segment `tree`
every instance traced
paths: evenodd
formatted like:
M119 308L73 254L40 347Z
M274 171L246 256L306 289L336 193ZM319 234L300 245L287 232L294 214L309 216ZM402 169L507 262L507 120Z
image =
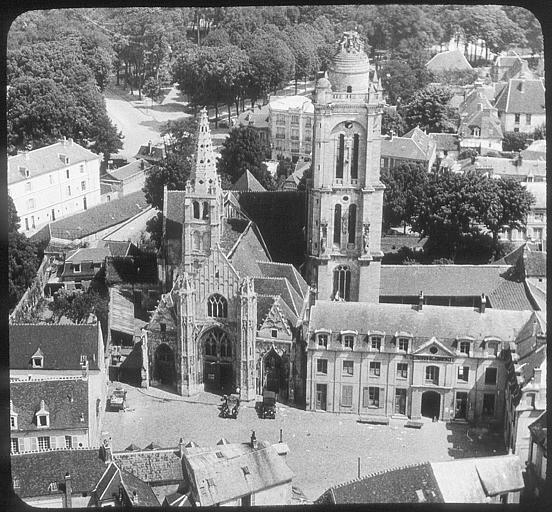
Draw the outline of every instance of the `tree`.
M158 212L156 216L148 220L146 224L146 230L149 234L149 239L155 244L155 248L158 249L161 247L163 236L163 212Z
M411 223L412 218L415 212L414 208L416 197L423 195L428 179L428 174L422 164L409 163L405 163L389 170L383 169L381 173L381 181L386 187L384 194L383 217L383 222L385 229L394 226L402 225L406 232L406 226Z
M459 123L458 115L448 104L452 96L452 91L447 87L435 85L430 85L415 93L411 99L401 110L404 119L409 130L417 126L421 129L429 132L446 133L451 133L455 132Z
M109 307L109 300L93 289L90 289L86 292L81 291L71 292L62 289L54 295L54 299L50 307L54 315L58 321L64 316L73 322L78 323L82 323L87 321L91 314L94 314L101 324L105 336L105 329L107 322Z
M229 135L223 144L221 151L221 156L217 163L218 172L222 175L228 175L233 183L248 169L262 185L268 190L274 190L276 185L264 162L268 149L256 130L250 127L237 127L232 129Z
M384 63L379 73L384 90L388 98L389 103L393 105L407 103L412 97L415 92L427 86L433 79L432 73L427 70L424 65L417 65L414 63L395 59Z
M521 132L505 132L502 140L503 151L508 152L518 152L524 150L527 146L527 139L529 135L525 133Z
M7 203L8 217L8 233L12 233L18 231L20 227L20 218L17 213L15 205L10 195L8 195Z
M293 54L295 61L295 94L297 94L297 84L299 78L304 78L305 80L309 77L313 76L319 67L319 61L317 53L317 47L314 36L312 27L304 24L288 27L285 32L286 38L286 42Z
M406 131L406 126L404 120L400 114L396 109L389 108L385 108L382 115L381 130L382 135L390 135L392 131L394 135L399 136L403 135Z
M176 154L183 158L191 157L196 148L197 142L197 135L198 125L196 117L190 117L173 120L169 120L166 125L162 128L161 135L165 140L165 145L168 152Z
M150 98L153 101L155 101L162 95L161 84L159 80L153 77L150 77L145 80L143 87L143 92L145 96Z
M35 253L35 245L23 234L15 231L8 233L8 283L9 287L8 294L9 308L12 309L16 306L24 293L31 284L36 275L36 271L38 267L39 263Z
M546 124L544 123L537 127L536 127L532 134L532 138L535 140L539 140L546 139Z
M493 247L496 255L499 249L499 233L504 229L516 229L520 230L525 227L528 213L535 202L534 196L518 181L511 179L500 179L496 180L488 180L497 199L494 203L494 208L490 208L485 211L483 218L484 225L488 228L492 235L493 241Z

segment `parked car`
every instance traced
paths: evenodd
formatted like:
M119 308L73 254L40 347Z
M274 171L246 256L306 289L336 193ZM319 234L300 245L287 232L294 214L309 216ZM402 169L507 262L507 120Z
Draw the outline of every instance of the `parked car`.
M275 419L276 413L276 400L277 396L276 392L270 391L265 389L263 392L263 401L261 409L261 414L262 418Z
M121 388L116 388L112 393L109 398L109 408L117 410L124 410L126 407L126 399L127 391Z

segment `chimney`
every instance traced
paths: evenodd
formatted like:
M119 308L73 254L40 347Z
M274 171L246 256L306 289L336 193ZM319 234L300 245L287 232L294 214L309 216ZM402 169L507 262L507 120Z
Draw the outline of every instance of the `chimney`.
M424 298L423 291L420 291L420 293L418 297L418 310L421 311L423 307Z
M537 334L538 326L538 323L536 319L533 322L533 326L532 335L534 338Z
M131 497L132 502L135 503L137 499L137 492L138 491L134 490Z
M66 138L67 137L63 136L61 142L61 143L64 147L66 143Z
M145 168L145 164L144 160L141 160L140 163L140 168L143 170Z
M152 142L150 139L148 142L148 154L151 155L152 149Z
M68 140L69 145L72 146L73 144L73 140L74 139L70 138Z
M477 104L477 109L478 111L482 111L482 104L480 103Z
M183 438L180 438L179 443L179 454L180 458L183 458L185 449L184 445Z
M72 488L71 477L69 473L70 472L66 472L65 477L65 508L72 508Z
M256 450L258 445L256 436L255 431L252 431L251 440L251 447Z
M279 443L282 443L283 441L283 431L281 428L280 431Z
M24 151L25 159L25 161L29 161L30 160L29 155L29 151Z
M481 298L481 302L480 311L481 313L485 313L486 303L486 298L484 293L482 293Z
M109 463L112 462L112 453L111 440L110 438L106 438L103 440L103 444L101 450L102 459L103 459L105 463Z

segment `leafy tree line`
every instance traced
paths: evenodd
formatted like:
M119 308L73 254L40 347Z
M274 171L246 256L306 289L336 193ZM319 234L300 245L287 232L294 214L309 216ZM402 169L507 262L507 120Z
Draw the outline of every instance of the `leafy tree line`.
M476 172L461 174L448 171L436 173L428 173L418 164L407 164L382 172L381 180L387 186L384 195L384 229L396 225L410 225L414 231L428 238L427 249L436 258L445 258L455 260L463 247L476 240L480 246L482 238L487 237L491 258L499 253L499 235L502 229L522 229L530 209L535 200L531 193L517 181L506 179L493 179Z
M7 120L8 152L13 155L17 150L37 148L53 143L63 136L69 137L98 153L111 153L122 147L122 135L116 131L107 114L104 99L101 92L107 83L111 68L112 51L110 42L96 33L91 33L71 22L63 11L47 11L46 14L28 13L21 16L13 24L8 42L7 63ZM29 30L28 24L33 26L35 30Z

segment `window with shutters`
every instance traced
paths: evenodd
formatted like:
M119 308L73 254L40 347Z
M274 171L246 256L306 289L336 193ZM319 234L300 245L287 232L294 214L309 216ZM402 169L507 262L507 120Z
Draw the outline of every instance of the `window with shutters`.
M322 374L327 374L327 365L328 361L325 359L317 359L317 373Z
M468 382L469 376L469 367L465 366L459 366L458 369L458 381L461 382Z
M345 407L350 407L352 406L353 396L353 386L351 385L343 385L342 388L341 401L341 405Z
M375 377L379 377L381 372L381 363L379 362L371 361L369 364L369 375Z
M363 407L368 407L375 408L379 407L380 391L379 387L370 386L363 389Z
M346 360L347 361L343 361L343 375L349 376L353 376L354 366L354 361L350 361Z
M40 436L42 437L38 437L38 449L41 451L48 450L51 448L50 441L50 437L48 436Z
M14 454L19 453L19 439L17 438L11 438L11 453Z
M65 436L65 448L67 449L71 449L73 446L72 440L72 436Z
M29 198L27 202L27 210L32 210L36 207L35 200L34 198Z
M406 379L408 376L408 363L397 363L397 377L400 378Z

